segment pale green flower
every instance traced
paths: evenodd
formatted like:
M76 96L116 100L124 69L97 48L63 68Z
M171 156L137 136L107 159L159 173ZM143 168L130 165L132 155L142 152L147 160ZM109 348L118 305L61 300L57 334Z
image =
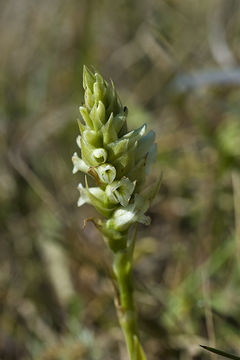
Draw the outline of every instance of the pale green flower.
M118 231L124 231L128 229L133 223L138 222L147 225L149 225L151 221L149 217L144 215L144 214L147 210L149 207L149 200L146 200L140 196L141 195L136 194L133 202L125 207L122 206L115 211L112 218L108 220L106 224L106 228L112 228Z

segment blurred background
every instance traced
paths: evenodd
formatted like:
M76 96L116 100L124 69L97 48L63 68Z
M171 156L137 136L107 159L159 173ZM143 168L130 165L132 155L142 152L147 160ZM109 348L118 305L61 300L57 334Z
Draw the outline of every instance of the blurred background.
M240 353L240 110L240 2L236 0L157 0L120 0L115 2L108 0L39 0L1 0L0 7L0 230L0 359L15 360L101 360L126 359L125 347L114 309L112 284L109 279L111 256L93 225L89 223L83 232L82 226L85 218L96 215L94 209L89 206L77 208L78 192L76 188L82 177L79 173L73 176L71 158L76 146L78 107L83 100L82 77L83 64L94 67L107 79L113 79L123 102L129 109L129 128L146 123L157 132L158 156L149 181L153 181L162 171L163 181L159 194L149 213L152 219L152 226L139 228L134 269L135 293L142 339L149 360L165 359L170 360L215 359L200 349L199 344L214 346L226 351Z

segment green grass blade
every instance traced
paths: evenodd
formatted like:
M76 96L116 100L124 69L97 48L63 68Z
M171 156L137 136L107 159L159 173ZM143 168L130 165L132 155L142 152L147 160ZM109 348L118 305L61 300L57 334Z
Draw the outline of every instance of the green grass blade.
M240 360L240 357L236 356L232 354L229 354L220 350L218 350L214 348L206 346L201 345L199 345L203 348L211 352L227 358L236 360Z

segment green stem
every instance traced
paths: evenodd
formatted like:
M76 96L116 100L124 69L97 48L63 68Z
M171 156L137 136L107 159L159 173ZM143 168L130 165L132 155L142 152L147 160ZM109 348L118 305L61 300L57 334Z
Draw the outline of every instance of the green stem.
M128 249L124 250L117 251L114 255L113 267L117 282L118 286L119 296L119 305L118 314L119 320L125 339L127 347L130 360L142 360L146 359L143 351L139 341L137 325L135 305L133 295L132 270L132 259L129 253Z

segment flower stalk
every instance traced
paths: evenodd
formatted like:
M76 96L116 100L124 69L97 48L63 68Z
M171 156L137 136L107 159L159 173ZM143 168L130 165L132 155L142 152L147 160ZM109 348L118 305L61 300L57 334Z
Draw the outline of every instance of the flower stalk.
M148 188L144 189L146 177L149 173L149 169L156 156L155 135L153 131L146 133L146 124L135 130L128 131L127 122L127 108L121 104L113 83L107 83L98 72L93 73L85 66L83 71L84 103L79 109L83 120L78 120L80 134L77 138L77 144L80 149L80 156L75 152L72 158L73 164L73 173L80 171L86 174L85 179L85 187L81 184L77 185L80 195L78 206L88 203L93 205L103 218L94 219L94 223L101 232L107 244L113 253L113 271L118 291L116 299L119 321L124 334L130 360L147 360L140 343L136 317L136 312L133 294L132 269L133 263L133 253L136 233L132 239L129 234L133 224L141 223L149 226L150 218L145 213L158 192L160 181ZM87 178L88 176L95 180L96 186L89 187Z

